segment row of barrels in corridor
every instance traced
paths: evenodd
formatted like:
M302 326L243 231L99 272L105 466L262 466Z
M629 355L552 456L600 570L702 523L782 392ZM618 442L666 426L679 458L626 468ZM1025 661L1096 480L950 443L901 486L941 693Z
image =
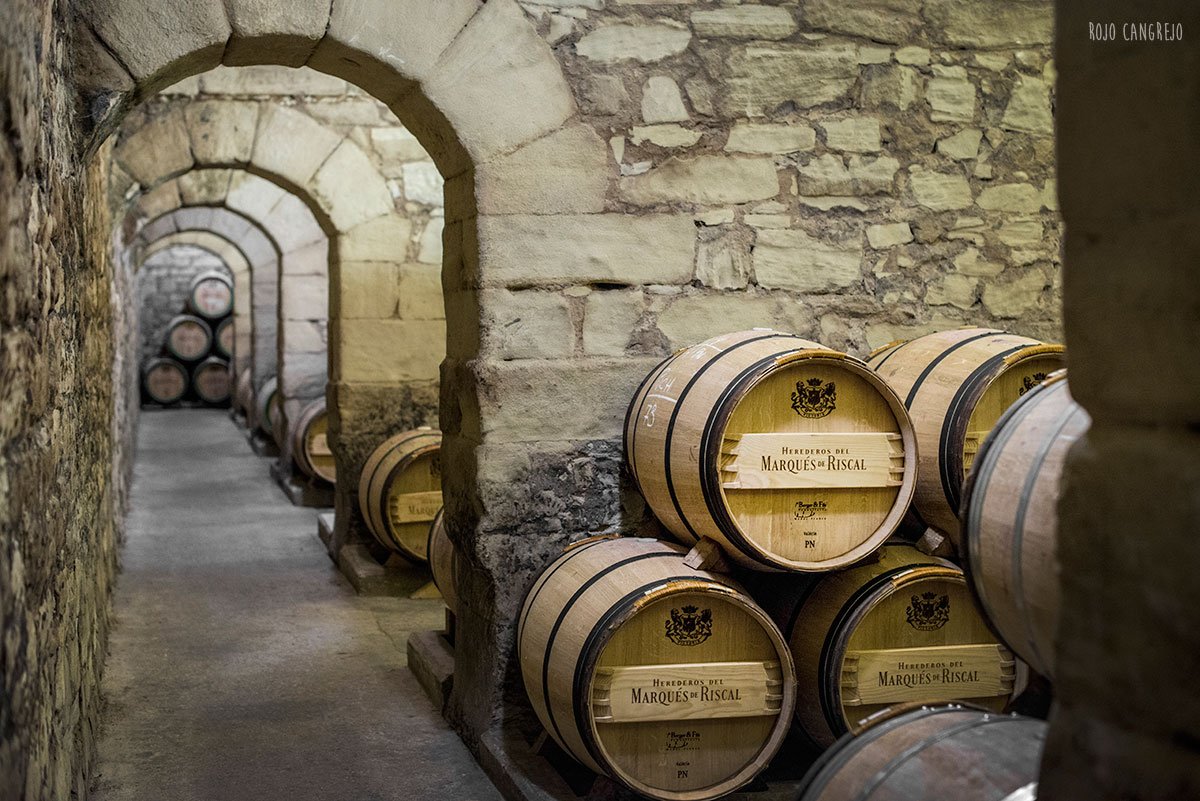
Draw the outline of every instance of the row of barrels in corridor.
M626 417L624 446L630 473L664 531L682 544L642 538L598 538L573 545L533 584L518 621L518 659L530 703L551 738L583 764L646 796L667 800L716 798L742 786L767 766L789 730L827 755L806 781L805 799L928 797L886 793L920 782L969 801L1022 798L1036 780L1045 724L1007 714L1035 672L1051 678L1056 599L1054 506L1064 453L1088 423L1067 392L1063 348L990 329L964 329L892 344L863 361L788 334L763 330L724 335L679 352L655 368L636 391ZM934 756L947 753L994 768L982 783L967 779ZM872 764L886 764L903 748L916 749L904 768L893 765L867 793L860 782ZM901 714L911 704L935 710Z

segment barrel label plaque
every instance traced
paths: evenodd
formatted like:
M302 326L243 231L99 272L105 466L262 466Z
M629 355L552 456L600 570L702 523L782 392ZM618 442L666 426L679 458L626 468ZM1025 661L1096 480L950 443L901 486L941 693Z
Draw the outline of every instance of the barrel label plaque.
M443 497L440 489L435 491L404 493L393 496L391 506L391 520L393 524L402 524L432 521L443 504Z
M1012 692L1012 682L1011 659L997 643L968 645L897 649L847 651L842 673L843 703L849 705L888 704L909 701L935 702L998 696Z
M736 458L723 468L726 474L725 489L778 489L898 487L905 467L900 435L881 432L860 433L763 433L745 434L727 439L725 453Z
M598 668L593 686L592 702L597 713L597 723L616 723L764 716L779 713L781 693L780 667L778 662L727 662L710 663L646 665Z

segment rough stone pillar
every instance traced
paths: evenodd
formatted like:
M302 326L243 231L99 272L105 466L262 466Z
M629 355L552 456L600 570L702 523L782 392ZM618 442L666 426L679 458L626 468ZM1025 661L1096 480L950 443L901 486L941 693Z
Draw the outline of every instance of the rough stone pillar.
M1200 230L1196 225L1200 194L1200 6L1183 0L1062 0L1057 10L1058 108L1061 201L1066 224L1065 319L1073 393L1093 417L1093 428L1070 454L1060 512L1062 535L1059 551L1064 596L1058 647L1058 692L1039 799L1175 799L1200 797L1200 585L1194 573L1200 558L1200 365L1194 350L1200 334ZM1182 41L1129 41L1138 22L1151 22L1154 35L1183 32ZM1100 25L1111 23L1115 41L1094 41Z

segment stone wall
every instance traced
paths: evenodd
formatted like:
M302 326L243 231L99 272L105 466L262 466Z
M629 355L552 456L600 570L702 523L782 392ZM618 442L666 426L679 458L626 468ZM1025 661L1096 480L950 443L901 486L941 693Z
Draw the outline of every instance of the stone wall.
M145 261L137 275L137 297L141 362L162 354L169 322L176 316L186 312L186 303L192 280L201 273L216 271L231 277L229 269L220 258L211 252L196 246L178 246L160 252Z
M33 800L87 797L87 775L94 758L100 700L99 685L110 617L109 597L116 566L120 500L113 495L113 477L130 456L113 441L112 271L108 251L111 224L104 201L107 188L104 162L81 163L79 155L82 137L75 127L75 93L61 69L69 62L64 32L71 30L63 3L7 0L0 32L0 190L0 298L0 507L0 798Z

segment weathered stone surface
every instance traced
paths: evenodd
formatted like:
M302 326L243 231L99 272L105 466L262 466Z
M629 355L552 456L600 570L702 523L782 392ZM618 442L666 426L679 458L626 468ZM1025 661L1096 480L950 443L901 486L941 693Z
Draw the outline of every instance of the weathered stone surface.
M423 264L405 263L400 267L400 298L399 315L402 319L413 320L445 320L445 308L442 283L442 272L440 264ZM440 342L437 347L441 350L445 347ZM427 343L433 340L421 340Z
M982 140L982 130L975 128L967 128L949 137L939 140L937 144L937 151L957 160L966 160L973 159L978 156L980 144Z
M855 239L830 244L811 236L800 230L765 230L759 231L753 256L754 269L757 283L766 289L783 289L805 292L824 292L853 286L862 280L860 265L862 256L862 247Z
M309 117L297 111L274 105L263 108L257 130L252 160L264 170L281 176L299 186L305 186L343 140L341 136L317 123Z
M670 77L659 75L649 77L643 89L642 104L642 118L645 123L650 124L688 121L690 117L684 105L678 85Z
M928 48L916 46L907 46L898 49L895 53L895 59L899 64L914 66L924 66L928 64L930 60L930 52Z
M418 244L418 262L429 264L441 264L443 260L443 241L444 219L435 217L428 223L423 231Z
M914 238L910 225L906 223L893 223L889 224L873 225L867 228L867 236L870 246L877 250L912 242Z
M1040 194L1036 188L1029 184L1006 184L995 186L989 186L982 190L977 201L978 205L984 209L1017 213L1030 213L1037 212L1041 207L1041 199Z
M887 110L906 110L921 97L922 82L919 73L911 67L903 66L894 66L870 73L864 77L862 84L861 97L863 107Z
M441 206L443 199L443 182L441 177L433 163L428 161L419 161L405 164L402 172L404 180L404 195L406 200L432 206Z
M619 76L611 75L588 76L579 89L581 93L581 107L588 112L599 115L615 115L619 113L630 104L631 100L622 80Z
M1022 75L1015 84L1001 123L1003 129L1048 135L1053 133L1053 118L1051 110L1049 86L1040 79Z
M691 130L675 124L661 124L663 125L636 126L630 130L630 140L636 145L648 142L665 148L688 147L696 144L702 136L701 132Z
M987 283L983 291L983 303L992 314L998 317L1016 318L1037 304L1048 284L1044 274L1039 269L1033 268L1023 275L1005 283L994 281Z
M1003 224L998 231L998 238L1002 243L1011 247L1029 247L1039 245L1044 242L1044 229L1042 221L1036 218L1028 219L1013 219Z
M829 46L819 48L781 44L774 47L752 45L735 49L729 59L729 77L726 91L717 99L722 112L729 116L760 117L789 102L801 108L807 108L836 100L846 95L858 77L857 52L853 47Z
M872 153L879 152L882 146L879 119L866 117L856 117L834 120L829 120L822 123L825 133L827 146L832 149L849 152Z
M584 284L594 282L608 282L630 284L677 284L689 282L693 272L695 228L690 215L654 215L635 217L619 214L480 217L478 225L481 279L485 285L524 284Z
M630 332L635 329L644 312L644 301L641 289L593 291L585 299L583 331L583 349L585 354L591 356L619 356L624 354L631 338Z
M620 179L619 189L621 197L628 202L644 206L677 203L708 205L746 202L774 197L779 193L779 183L773 160L766 158L741 157L700 156L692 159L671 159L644 175Z
M953 260L956 270L964 275L975 277L985 277L990 278L999 275L1005 268L1004 264L983 259L979 250L975 248L969 248Z
M231 32L223 7L217 4L191 4L164 6L154 0L92 0L84 12L90 25L133 78L156 89L174 82L177 78L211 69L218 65Z
M371 129L371 142L373 147L385 162L398 162L421 161L427 159L428 155L423 147L413 134L405 128L395 127L376 127Z
M490 331L485 340L485 352L490 356L501 359L553 359L570 357L575 351L575 331L567 299L557 292L541 290L510 291L503 289L490 289L482 292L481 301L487 315L485 322L486 330Z
M974 120L976 104L976 86L965 78L938 78L929 79L926 89L926 97L932 110L929 117L936 122L969 122Z
M924 15L933 25L933 37L940 43L957 46L978 47L1026 46L1052 42L1053 11L1047 4L1033 0L1006 0L1000 3L989 0L931 0L925 6Z
M155 117L118 145L115 155L125 171L145 187L150 188L165 180L191 169L194 162L186 123L180 110L174 109Z
M790 331L800 331L800 319L809 313L803 305L792 300L782 300L751 292L723 292L718 294L706 293L687 293L673 298L657 317L657 327L666 340L667 352L689 346L722 333L758 327L767 327Z
M631 60L647 63L657 62L684 51L691 40L691 32L684 27L667 21L658 23L635 25L619 23L602 27L584 36L576 45L577 54L590 60L606 63Z
M730 132L725 150L733 152L771 154L782 154L810 150L815 146L816 136L813 128L802 124L790 124L786 125L765 123L737 122Z
M899 162L891 157L868 159L857 156L850 158L847 166L839 156L827 154L811 160L798 168L799 175L798 186L801 193L811 195L868 195L892 192L895 175L899 168Z
M968 207L972 204L972 194L970 186L966 178L959 174L940 173L920 170L910 173L910 184L914 197L920 205L935 211L944 211Z
M179 177L176 182L182 202L187 205L218 205L223 203L228 192L232 171L226 170L194 170Z
M388 214L370 220L348 231L337 239L339 259L344 262L365 261L396 262L403 259L406 246L412 234L412 224L410 220L395 214Z
M340 231L348 231L365 222L393 212L394 208L386 183L364 152L350 140L344 140L330 155L308 184L314 196L327 212L334 226Z
M340 335L338 357L342 381L349 383L393 383L436 379L443 355L437 347L415 348L410 345L413 341L445 342L445 322L439 321L391 319L386 320L343 320Z
M270 52L273 63L294 67L302 66L326 32L329 23L330 7L323 2L299 2L282 4L269 0L239 0L228 5L228 15L233 34L223 56L224 63L232 66L262 63L264 52Z
M241 164L250 161L258 118L258 105L251 103L209 102L191 103L183 110L189 132L191 149L197 163L211 165Z
M768 40L785 39L797 30L797 24L790 11L786 7L747 5L705 10L693 11L690 17L693 30L700 37Z
M883 42L900 43L910 41L921 22L911 8L908 13L903 9L897 10L894 4L885 2L857 3L852 4L834 0L808 0L804 7L804 21L814 29L852 35Z
M609 185L609 160L605 144L589 125L572 125L530 143L515 152L497 159L476 169L477 210L482 214L577 213L598 212L604 210L604 197Z
M969 309L976 303L975 293L977 280L962 274L950 274L943 277L928 287L925 297L926 302L930 305L950 305L963 309Z

